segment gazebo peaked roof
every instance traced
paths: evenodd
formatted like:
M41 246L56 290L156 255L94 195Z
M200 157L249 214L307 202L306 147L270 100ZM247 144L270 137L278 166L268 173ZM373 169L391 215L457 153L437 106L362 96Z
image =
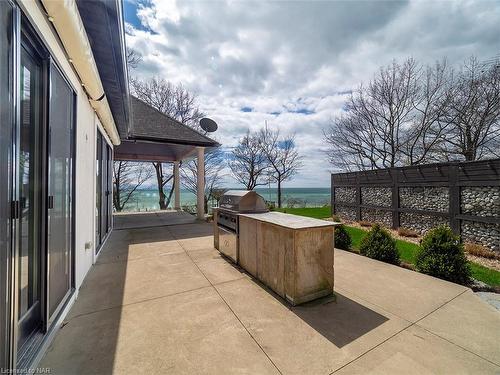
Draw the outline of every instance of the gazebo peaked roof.
M131 96L130 98L132 110L132 119L131 126L129 130L129 138L160 141L209 147L216 147L220 145L217 142L186 125L161 112L138 98Z
M159 111L150 105L139 99L130 95L131 112L129 129L127 138L122 136L122 145L115 147L115 160L162 161L178 161L195 155L197 147L202 147L209 148L220 147L219 143L188 126Z

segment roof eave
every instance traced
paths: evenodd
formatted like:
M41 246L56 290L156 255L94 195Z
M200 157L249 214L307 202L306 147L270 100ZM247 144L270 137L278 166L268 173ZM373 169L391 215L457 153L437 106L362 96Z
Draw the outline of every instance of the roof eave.
M128 133L130 114L130 105L125 43L123 10L121 4L118 0L97 0L93 1L77 0L78 9L87 33L103 85L105 93L121 138Z
M215 141L211 142L207 142L193 141L174 139L164 138L151 137L139 136L130 135L127 139L129 141L144 141L157 143L174 144L193 146L204 147L219 147L222 145Z

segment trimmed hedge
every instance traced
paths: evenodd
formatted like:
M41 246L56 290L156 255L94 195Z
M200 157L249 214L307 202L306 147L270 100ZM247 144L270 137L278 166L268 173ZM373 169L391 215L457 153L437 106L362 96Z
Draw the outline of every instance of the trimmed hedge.
M363 239L360 246L360 254L382 261L393 264L400 264L400 256L396 246L396 242L392 237L389 232L382 228L377 224L375 224Z
M419 272L457 283L465 285L469 284L471 280L471 271L464 252L464 247L460 240L459 236L454 234L452 230L446 225L442 225L429 231L422 239L420 249L416 257L416 267Z

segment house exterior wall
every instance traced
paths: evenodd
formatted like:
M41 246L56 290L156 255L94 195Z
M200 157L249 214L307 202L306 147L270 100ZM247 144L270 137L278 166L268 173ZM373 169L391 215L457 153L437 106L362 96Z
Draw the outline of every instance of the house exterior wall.
M25 0L3 0L2 17L0 81L2 117L0 139L2 146L0 176L4 182L0 196L0 220L5 231L0 231L1 256L0 273L0 296L6 303L0 308L0 369L18 368L24 370L37 364L78 295L78 291L91 266L96 260L96 145L98 137L107 155L112 155L113 145L90 102L57 34L39 1ZM34 297L26 302L27 289ZM106 234L112 228L106 220ZM106 161L107 169L112 165Z
M95 157L96 153L96 140L97 128L101 131L108 144L112 144L89 101L74 70L68 61L63 48L57 36L37 2L22 0L19 4L24 13L30 21L33 27L37 30L38 36L42 39L54 60L66 76L76 93L76 126L75 149L75 253L75 288L77 292L89 269L95 261L95 215L96 199L95 195L96 167ZM91 244L89 248L85 248L87 243Z

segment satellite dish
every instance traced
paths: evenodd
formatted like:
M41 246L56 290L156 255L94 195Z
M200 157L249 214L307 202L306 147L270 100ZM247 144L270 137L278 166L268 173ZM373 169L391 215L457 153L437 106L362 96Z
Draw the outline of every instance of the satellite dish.
M211 132L215 132L218 128L218 126L216 122L209 118L202 118L200 121L200 127L205 131L211 133Z

